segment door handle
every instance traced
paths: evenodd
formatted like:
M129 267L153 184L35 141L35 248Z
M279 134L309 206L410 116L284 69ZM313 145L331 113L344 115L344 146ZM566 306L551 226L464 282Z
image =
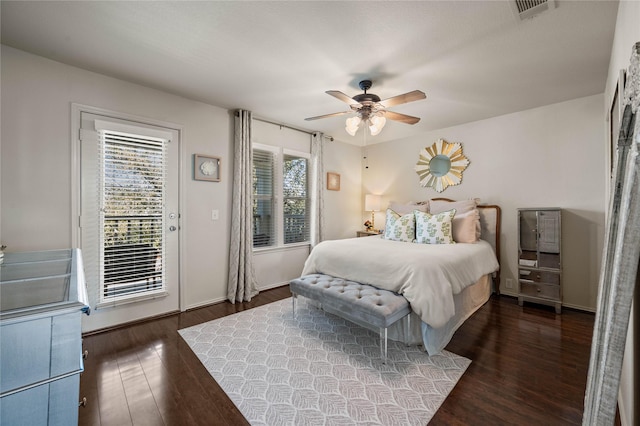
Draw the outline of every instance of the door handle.
M176 231L177 228L176 227L172 225L172 226L169 227L169 231Z

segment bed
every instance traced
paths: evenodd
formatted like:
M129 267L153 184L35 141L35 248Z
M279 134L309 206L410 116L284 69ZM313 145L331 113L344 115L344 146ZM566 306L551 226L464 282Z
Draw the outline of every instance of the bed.
M389 338L411 344L422 344L427 352L431 355L441 352L451 339L455 331L478 309L487 302L493 289L497 294L499 287L499 261L500 207L492 205L477 205L474 200L474 209L477 213L477 241L452 244L422 244L400 241L394 241L378 236L325 241L315 246L305 264L302 275L320 273L393 291L404 296L411 305L411 327L407 334L406 328L399 322L389 328ZM449 199L438 198L428 201L437 214L450 206L457 207L467 205L472 200L454 201ZM421 203L421 211L427 211L426 203ZM399 211L401 206L390 205Z

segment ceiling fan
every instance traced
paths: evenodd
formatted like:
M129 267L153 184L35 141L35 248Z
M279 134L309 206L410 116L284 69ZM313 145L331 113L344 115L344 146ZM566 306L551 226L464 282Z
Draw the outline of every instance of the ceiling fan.
M365 122L368 125L372 136L379 134L388 119L408 124L414 124L419 122L420 118L390 111L387 108L397 105L415 101L425 99L426 95L421 91L417 90L383 100L380 100L379 96L366 92L372 87L372 80L363 80L359 82L359 87L365 92L351 98L342 92L334 90L326 91L326 93L348 104L351 110L307 118L305 120L313 120L355 113L355 116L346 120L346 130L351 136L355 135L361 122Z

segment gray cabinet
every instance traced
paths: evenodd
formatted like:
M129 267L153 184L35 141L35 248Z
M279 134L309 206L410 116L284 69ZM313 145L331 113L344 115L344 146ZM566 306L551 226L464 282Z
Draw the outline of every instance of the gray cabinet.
M519 249L518 258L518 286L519 290L518 301L521 307L525 301L555 306L556 313L561 314L562 295L561 214L561 208L523 208L518 210L518 245Z
M0 408L0 425L72 425L78 423L79 385L79 376L83 369L81 330L81 315L89 313L81 258L79 249L21 253L6 253L0 268Z

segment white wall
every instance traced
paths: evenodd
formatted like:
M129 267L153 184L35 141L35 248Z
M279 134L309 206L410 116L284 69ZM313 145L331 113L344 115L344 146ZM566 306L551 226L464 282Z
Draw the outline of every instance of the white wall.
M2 45L1 74L0 194L0 229L1 243L8 245L7 251L40 250L73 247L72 228L77 222L72 216L71 103L77 103L181 125L183 129L181 166L182 192L181 308L185 309L226 300L233 154L233 115L228 110L62 64ZM325 222L328 238L342 238L354 235L359 226L360 198L360 172L359 165L360 148L337 142L327 142L325 146L325 168L342 174L342 191L326 191L326 208L329 213ZM307 253L282 252L259 266L261 287L266 288L283 281L274 271L283 270L289 275L302 268ZM222 160L222 181L218 183L195 181L192 177L192 157L195 153L219 156ZM219 220L211 221L211 210L219 210Z
M363 223L360 219L364 208L361 190L362 186L361 159L362 153L360 147L336 141L326 143L324 149L325 171L325 181L327 172L332 172L340 174L340 191L325 190L325 224L326 232L324 236L326 240L349 238L355 237L358 230L364 229Z
M183 275L181 307L186 308L209 301L221 300L226 293L229 229L232 122L229 112L223 109L65 65L2 45L1 81L2 99L2 220L1 226L2 243L8 246L7 251L38 250L71 247L77 245L72 239L72 223L78 223L71 216L71 102L79 103L125 113L183 125L181 175L183 180L181 233L183 241L181 271ZM222 157L222 183L194 181L192 177L192 157L195 152ZM211 209L220 209L220 220L211 221ZM92 321L100 314L94 311Z
M369 151L369 169L363 173L363 192L383 193L383 205L390 201L418 201L441 196L454 199L480 198L482 203L496 204L502 207L501 261L501 291L506 294L516 294L517 288L506 289L505 279L517 279L517 207L563 207L563 280L565 305L591 311L595 310L604 228L604 182L605 160L602 154L605 135L605 128L602 116L602 94L430 132L416 137L370 146ZM440 138L453 142L460 142L470 163L459 186L450 187L440 194L431 189L421 187L414 168L421 149ZM383 221L381 214L377 221Z
M609 108L620 70L628 67L633 45L640 40L640 2L634 1L621 1L619 4L613 45L605 91L604 106L605 115ZM639 319L637 315L638 309L638 294L634 300L636 315L632 312L628 334L621 378L619 401L620 416L622 425L632 425L638 423L638 415L634 409L640 402L634 385L637 385L638 372L634 362L640 352L637 323ZM604 181L609 181L607 176Z

